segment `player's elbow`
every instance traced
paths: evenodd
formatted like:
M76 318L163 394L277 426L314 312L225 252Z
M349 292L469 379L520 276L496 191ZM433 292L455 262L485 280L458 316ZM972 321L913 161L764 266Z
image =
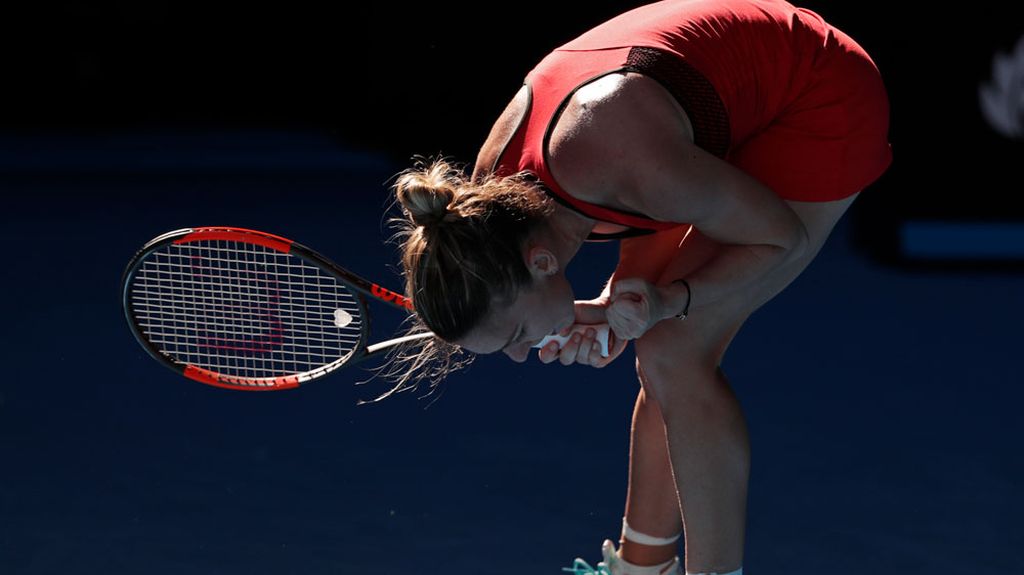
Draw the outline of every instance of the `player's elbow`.
M805 228L801 223L787 229L785 233L777 233L772 239L744 246L749 252L751 256L767 267L782 267L799 260L810 250L810 240Z

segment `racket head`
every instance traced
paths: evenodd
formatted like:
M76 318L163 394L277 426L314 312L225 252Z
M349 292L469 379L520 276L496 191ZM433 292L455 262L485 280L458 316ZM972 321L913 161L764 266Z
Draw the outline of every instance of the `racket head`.
M369 330L369 317L364 297L345 280L343 270L310 249L282 237L243 228L207 227L179 229L162 235L146 243L130 261L123 276L123 307L132 334L154 359L178 373L201 383L234 390L267 391L290 389L333 372L344 365L357 362L365 355Z

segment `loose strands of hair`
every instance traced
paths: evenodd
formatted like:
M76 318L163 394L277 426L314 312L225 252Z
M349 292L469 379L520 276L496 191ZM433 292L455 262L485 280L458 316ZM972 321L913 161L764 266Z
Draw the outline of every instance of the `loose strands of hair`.
M360 400L358 404L376 403L395 394L416 389L420 383L426 381L431 389L426 395L428 396L438 389L448 374L466 367L475 359L475 355L466 352L458 346L435 337L416 340L404 343L389 351L385 363L375 371L374 377L381 377L393 383L391 388L372 400ZM408 330L409 335L430 331L419 319L411 316L409 321L413 324Z

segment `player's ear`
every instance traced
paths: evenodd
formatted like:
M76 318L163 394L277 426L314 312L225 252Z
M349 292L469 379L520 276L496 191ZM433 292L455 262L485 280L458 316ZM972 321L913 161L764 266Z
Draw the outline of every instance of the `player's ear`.
M555 255L547 249L539 246L535 246L530 248L527 254L526 263L532 275L537 278L553 275L558 272L559 266L558 261Z

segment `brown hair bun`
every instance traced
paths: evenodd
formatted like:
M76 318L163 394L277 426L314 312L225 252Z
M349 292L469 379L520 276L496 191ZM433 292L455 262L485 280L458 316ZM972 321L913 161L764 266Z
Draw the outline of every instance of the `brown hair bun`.
M426 227L436 226L444 221L449 214L449 207L456 197L456 182L453 182L447 166L434 164L429 170L404 173L398 180L394 187L396 198L414 224Z

